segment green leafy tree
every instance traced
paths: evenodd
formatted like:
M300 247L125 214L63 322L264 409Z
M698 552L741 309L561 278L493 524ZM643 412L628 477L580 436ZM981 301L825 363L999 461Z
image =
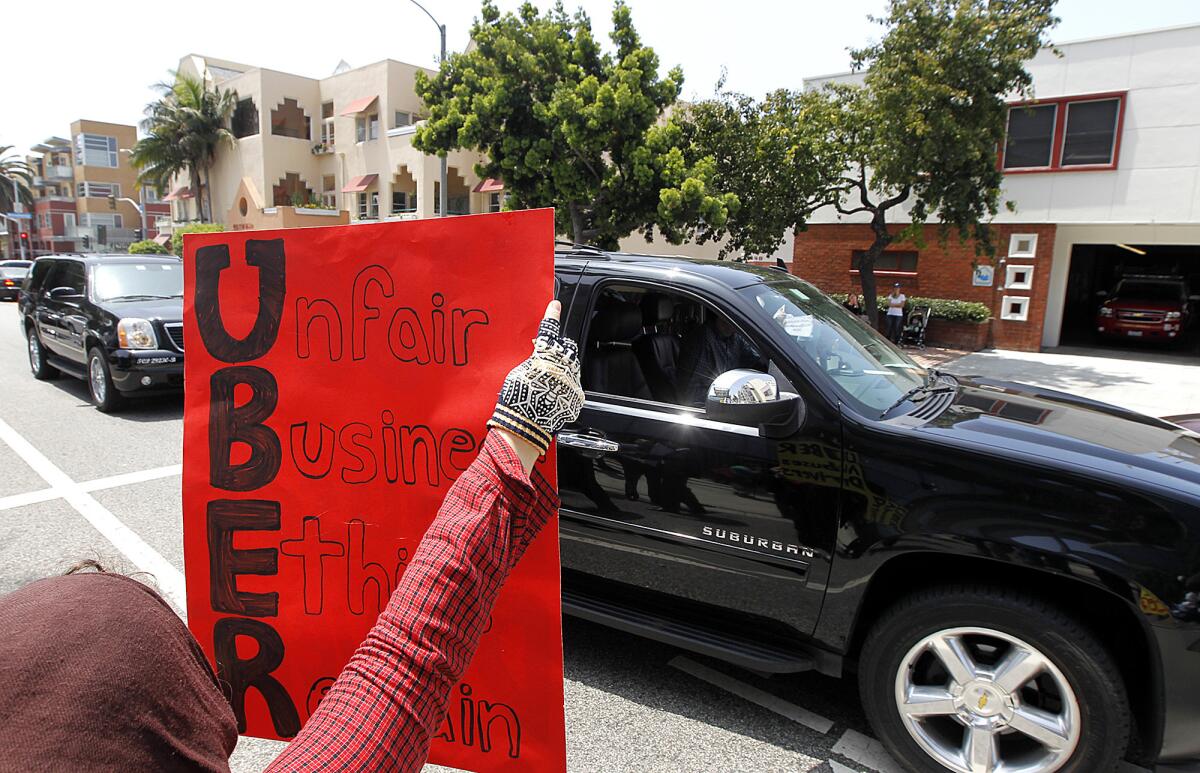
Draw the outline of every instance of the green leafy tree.
M472 28L473 49L449 56L432 78L418 72L416 90L427 106L429 117L415 134L414 145L423 152L440 154L463 148L482 152L488 159L475 167L479 176L503 179L511 208L555 207L558 232L571 234L574 240L614 248L619 239L637 230L650 239L656 226L669 239L678 243L699 226L719 227L737 205L736 197L715 193L711 185L713 170L710 160L684 158L680 127L660 119L681 93L682 73L677 67L660 78L658 55L640 41L627 6L618 1L613 10L612 53L604 53L593 35L590 19L580 11L568 16L560 3L543 15L530 3L503 15L487 0Z
M176 175L187 174L191 188L198 197L205 191L207 207L201 202L200 217L202 222L212 219L211 170L218 148L233 143L233 135L228 127L237 102L237 91L210 88L203 80L176 73L173 83L157 85L164 94L160 99L147 105L141 127L145 135L134 147L130 160L139 170L139 182L156 187L161 192L167 189Z
M171 254L166 246L158 243L152 240L141 240L131 244L128 249L129 254Z
M859 263L863 295L876 298L875 263L886 247L897 241L921 242L922 226L936 214L942 238L972 239L979 255L993 252L988 221L999 211L1002 174L997 165L997 149L1004 140L1007 94L1027 94L1033 81L1024 66L1046 43L1045 34L1056 22L1053 0L892 0L879 22L886 31L878 43L852 53L855 69L868 69L861 85L836 84L802 93L776 92L759 104L726 96L688 112L695 117L685 129L698 145L690 154L718 158L715 184L738 195L743 205L728 224L731 243L756 253L776 248L788 228L801 228L814 211L827 206L844 215L867 214L874 239ZM903 229L888 228L889 213L900 212L907 223ZM739 147L735 134L743 125L754 141ZM733 168L743 162L754 174L739 176ZM731 149L729 159L721 161L720 144ZM877 321L877 309L868 303L870 319Z
M9 154L13 146L0 146L0 211L7 212L15 212L15 203L19 201L31 206L33 200L31 191L33 171L23 159L14 154Z

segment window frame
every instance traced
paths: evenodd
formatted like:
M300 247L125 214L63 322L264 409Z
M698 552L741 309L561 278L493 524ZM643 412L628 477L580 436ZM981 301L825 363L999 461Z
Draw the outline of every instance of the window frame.
M723 308L715 301L689 289L672 284L658 283L641 278L605 277L592 284L586 310L580 328L579 340L585 342L581 349L580 364L582 368L589 351L590 329L601 296L609 287L643 289L647 292L671 293L684 296L695 302L703 304L722 316L753 344L767 360L769 370L771 365L794 386L794 379L780 367L780 361L787 362L765 336L747 334L745 324L735 319L729 310ZM585 387L585 408L605 404L610 406L649 410L659 413L673 415L677 422L685 413L691 420L703 420L724 427L742 428L746 426L709 419L705 408L629 396L595 391ZM786 385L780 384L781 391Z
M1118 169L1128 91L1117 91L1068 96L1007 103L1004 137L999 144L997 156L998 169L1003 174L1058 173L1067 172L1108 171ZM1071 104L1105 101L1116 100L1118 104L1111 158L1110 163L1062 165L1062 160L1065 144L1068 109ZM1051 145L1050 161L1049 166L1004 168L1008 131L1009 117L1013 109L1043 105L1055 105L1055 119Z

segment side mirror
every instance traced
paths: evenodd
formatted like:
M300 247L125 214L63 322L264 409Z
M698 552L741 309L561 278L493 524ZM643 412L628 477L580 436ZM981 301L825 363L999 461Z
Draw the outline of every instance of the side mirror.
M62 299L76 297L80 296L73 287L61 286L50 289L48 295L50 299Z
M803 401L797 394L787 392L779 393L775 377L754 370L738 369L725 372L715 379L709 389L706 400L706 411L708 418L726 423L758 427L760 436L777 439L788 437L795 433L803 424L805 409Z

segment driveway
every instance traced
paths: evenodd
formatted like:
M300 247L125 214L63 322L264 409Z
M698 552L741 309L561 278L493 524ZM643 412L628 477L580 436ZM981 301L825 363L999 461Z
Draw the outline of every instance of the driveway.
M1039 353L998 350L990 350L972 353L941 366L943 370L953 374L979 375L1042 386L1113 404L1153 416L1200 412L1200 359L1194 355L1166 352L1076 347L1061 347Z

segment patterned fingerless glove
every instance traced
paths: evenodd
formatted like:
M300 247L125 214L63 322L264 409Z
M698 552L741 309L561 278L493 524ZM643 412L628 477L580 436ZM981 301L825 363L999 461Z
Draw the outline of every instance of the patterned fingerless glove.
M554 435L566 424L578 418L584 401L584 395L580 382L580 368L577 343L561 334L558 320L544 319L534 340L534 351L530 358L517 365L508 375L502 386L494 413L486 425L504 429L519 436L545 453Z

